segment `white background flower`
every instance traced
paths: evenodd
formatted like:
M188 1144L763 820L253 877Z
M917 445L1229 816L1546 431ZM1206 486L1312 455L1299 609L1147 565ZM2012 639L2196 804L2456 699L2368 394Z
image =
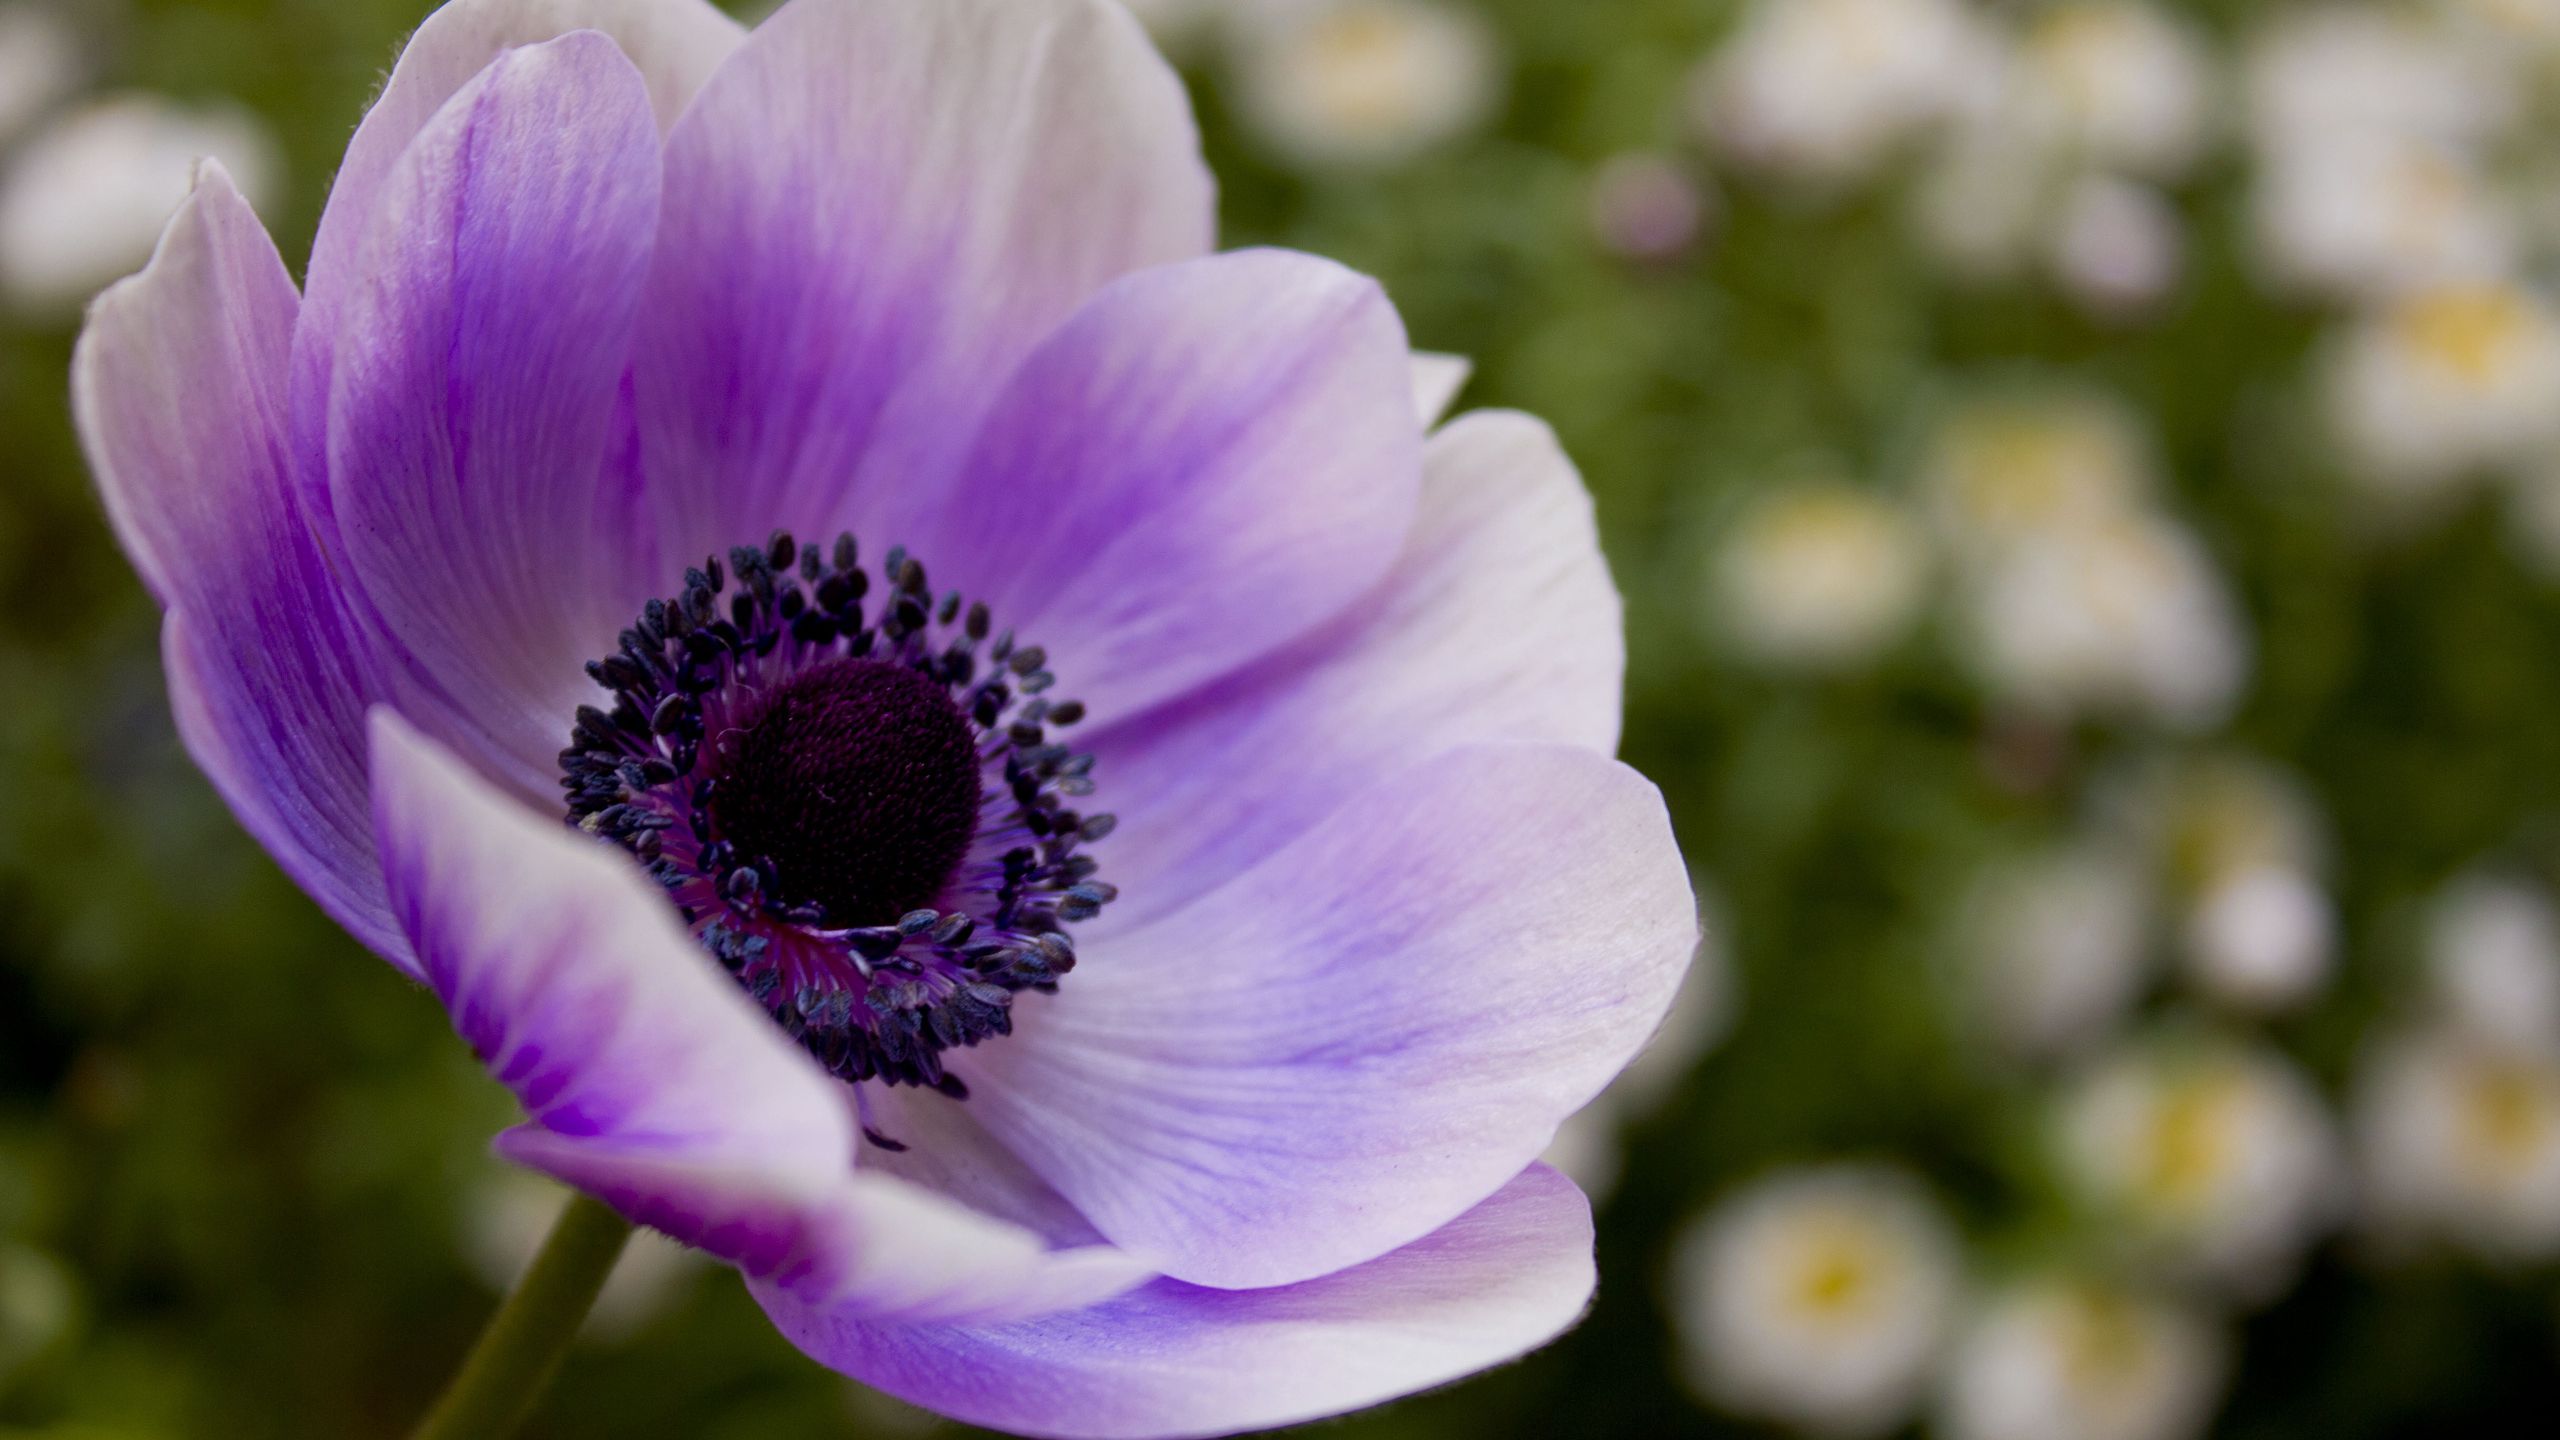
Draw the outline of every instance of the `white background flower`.
M2201 1433L2222 1381L2226 1363L2220 1338L2198 1316L2170 1304L2066 1280L2031 1281L1996 1298L1972 1321L1953 1359L1936 1431L1952 1440L2186 1440Z
M132 93L99 98L60 115L34 133L0 167L0 295L23 311L58 312L75 308L104 285L142 266L170 215L187 194L197 163L208 156L220 160L246 196L260 202L271 200L282 175L276 145L254 114L228 103L182 104L151 94Z
M1824 1434L1850 1436L1881 1432L1909 1413L1924 1382L1961 1284L1953 1234L1925 1190L1898 1170L1835 1164L1773 1175L1736 1194L1694 1225L1680 1244L1670 1276L1674 1313L1691 1382L1720 1404Z
M1743 650L1767 661L1813 667L1845 665L1868 658L1906 631L1916 617L1930 563L1922 531L1894 502L1871 491L1839 483L1781 489L1755 501L1728 533L1714 562L1711 612Z
M2287 1280L2304 1246L2331 1217L2338 1168L2330 1122L2315 1089L2292 1065L2271 1052L2218 1043L2141 1042L2098 1063L2066 1091L2057 1116L2056 1142L2065 1171L2100 1212L2105 1229L2176 1277L2207 1281L2242 1299L2267 1299Z

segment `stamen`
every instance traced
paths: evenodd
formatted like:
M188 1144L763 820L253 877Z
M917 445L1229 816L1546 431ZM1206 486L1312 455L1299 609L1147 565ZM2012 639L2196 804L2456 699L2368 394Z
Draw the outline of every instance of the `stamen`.
M1016 994L1053 992L1076 958L1064 925L1090 918L1117 895L1082 848L1110 833L1112 816L1081 814L1068 803L1093 793L1093 758L1052 738L1085 716L1080 702L1046 698L1055 681L1044 650L995 631L987 607L929 591L924 565L898 547L883 558L884 593L866 614L873 584L848 533L825 556L778 530L762 547L738 547L685 572L680 594L648 603L615 652L586 668L613 697L610 709L580 706L559 763L570 822L629 850L665 886L700 942L784 1030L841 1079L927 1086L964 1098L967 1087L944 1067L943 1053L1010 1032Z

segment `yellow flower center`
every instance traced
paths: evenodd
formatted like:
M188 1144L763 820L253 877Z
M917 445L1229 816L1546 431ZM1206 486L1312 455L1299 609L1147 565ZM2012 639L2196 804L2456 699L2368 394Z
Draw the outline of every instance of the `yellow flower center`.
M2172 800L2167 845L2170 872L2179 886L2200 895L2252 869L2301 863L2305 842L2283 793L2264 776L2242 769L2214 767L2188 777Z
M2080 5L2049 12L2029 37L2026 50L2039 70L2048 76L2056 92L2083 116L2101 107L2111 82L2121 73L2129 48L2136 40L2133 17L2110 6Z
M1807 491L1778 500L1764 517L1760 542L1791 565L1817 568L1832 564L1853 572L1866 572L1898 550L1899 536L1890 517L1876 503L1850 491Z
M2227 1172L2232 1153L2240 1087L2232 1076L2216 1074L2188 1077L2169 1083L2155 1106L2147 1129L2137 1183L2143 1195L2158 1208L2190 1211L2208 1202L2216 1180Z
M2084 1289L2070 1296L2059 1328L2064 1367L2073 1389L2088 1397L2105 1396L2131 1386L2148 1361L2147 1335L2138 1311L2123 1299Z
M2463 287L2433 291L2405 303L2395 321L2401 339L2419 356L2467 385L2484 386L2507 371L2529 339L2534 319L2526 302L2512 290L2499 287Z
M1837 1220L1817 1222L1799 1242L1788 1299L1797 1312L1823 1323L1851 1320L1873 1308L1884 1262L1875 1238L1862 1227Z
M1978 523L2001 533L2041 529L2090 501L2118 498L2113 492L2124 489L2122 460L2110 438L2095 427L2064 415L2010 417L1968 425L1952 442L1949 471L1960 507Z
M2478 1062L2464 1084L2459 1122L2459 1146L2466 1168L2478 1179L2492 1184L2510 1180L2528 1168L2550 1145L2555 1124L2554 1097L2546 1077L2527 1064L2492 1059Z
M1406 19L1381 7L1354 6L1326 15L1313 26L1306 44L1328 110L1340 120L1363 130L1399 127L1412 108L1415 87L1409 71L1413 37Z

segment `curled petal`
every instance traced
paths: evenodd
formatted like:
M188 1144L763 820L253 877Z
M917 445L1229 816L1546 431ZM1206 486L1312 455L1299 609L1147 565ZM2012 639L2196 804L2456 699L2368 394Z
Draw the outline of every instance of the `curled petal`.
M1012 1318L1089 1304L1128 1289L1153 1273L1139 1261L1101 1244L1063 1244L895 1175L856 1170L845 1089L815 1068L682 931L671 908L621 853L540 819L493 790L385 710L373 718L377 814L390 895L432 987L491 1074L515 1093L531 1120L500 1138L501 1153L597 1195L631 1218L726 1259L779 1290L843 1312L881 1319L978 1320Z
M428 980L471 1049L543 1129L691 1158L749 1163L800 1175L829 1176L850 1168L852 1129L828 1081L686 934L665 898L626 856L504 798L387 709L372 716L375 817L389 895Z
M1153 1277L1153 1270L1104 1243L1055 1247L1030 1230L980 1214L932 1190L868 1170L843 1174L813 1189L766 1170L692 1163L649 1151L568 1137L527 1125L500 1137L501 1153L596 1195L633 1219L729 1260L772 1293L803 1305L876 1323L996 1323L1074 1309L1108 1300Z

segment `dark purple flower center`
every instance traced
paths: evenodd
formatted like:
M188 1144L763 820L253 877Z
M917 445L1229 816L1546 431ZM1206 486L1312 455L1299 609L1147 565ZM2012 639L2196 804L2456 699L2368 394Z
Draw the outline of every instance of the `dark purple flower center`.
M880 925L933 903L956 870L976 832L982 787L975 733L945 687L909 665L878 659L834 659L801 673L771 693L741 732L716 740L725 778L710 806L714 823L743 852L772 858L776 886L852 924Z
M811 1055L845 1080L921 1084L964 1095L943 1054L1010 1031L1016 994L1053 991L1076 957L1063 926L1095 915L1115 894L1083 847L1110 832L1111 816L1079 814L1070 803L1092 792L1092 758L1051 738L1083 717L1080 703L1053 700L1044 651L992 633L987 608L930 592L922 565L899 549L886 556L878 602L848 534L824 557L779 532L763 547L740 547L687 573L681 595L649 602L614 654L587 668L614 697L611 710L582 706L561 761L570 822L630 850L666 888L700 941Z

